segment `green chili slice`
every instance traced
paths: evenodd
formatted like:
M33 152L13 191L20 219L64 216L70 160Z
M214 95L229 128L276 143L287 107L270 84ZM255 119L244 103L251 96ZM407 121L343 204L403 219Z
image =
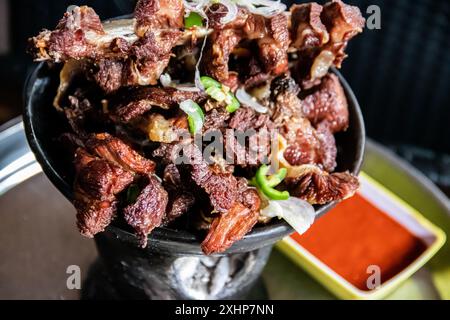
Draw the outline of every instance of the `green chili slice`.
M230 113L232 113L234 112L240 108L240 103L235 96L231 93L228 94L231 95L231 102L228 106L227 104L226 110Z
M199 105L193 101L191 100L186 100L181 103L180 102L180 107L188 116L188 121L190 132L191 134L195 135L195 134L200 132L202 129L204 122L205 117L203 111Z
M257 171L255 176L256 180L257 186L263 194L272 200L287 200L290 196L288 191L279 191L273 188L281 183L284 178L286 177L287 171L286 169L281 169L275 174L268 177L267 174L270 168L266 165L262 165Z
M206 89L213 87L217 88L221 88L222 86L219 82L210 77L206 76L202 76L200 79L200 80L202 84L205 88Z
M222 102L226 100L227 99L227 95L221 88L213 87L208 87L205 91L210 97L219 102Z
M195 12L191 12L188 17L185 18L184 21L185 28L190 28L194 26L197 26L202 27L203 25L203 19L199 14Z
M229 113L233 113L240 107L240 103L234 95L229 89L225 89L223 85L219 82L210 77L206 76L201 76L201 82L204 87L206 92L210 97L219 102L227 102L226 109Z

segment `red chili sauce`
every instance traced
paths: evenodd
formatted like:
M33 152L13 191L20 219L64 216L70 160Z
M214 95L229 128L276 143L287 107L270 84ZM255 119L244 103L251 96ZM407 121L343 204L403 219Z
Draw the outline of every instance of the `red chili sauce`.
M390 279L406 268L428 248L424 242L386 214L361 196L357 194L352 198L343 202L323 217L317 220L310 230L302 236L296 234L291 237L320 260L360 290L370 291L367 287L367 279L372 274L368 272L368 267L375 264L381 268L381 284Z

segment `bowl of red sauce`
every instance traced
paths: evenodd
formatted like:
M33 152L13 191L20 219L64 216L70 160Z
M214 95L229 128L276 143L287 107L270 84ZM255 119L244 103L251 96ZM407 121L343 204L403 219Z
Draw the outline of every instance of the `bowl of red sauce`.
M354 197L341 203L314 224L304 235L294 234L286 238L278 244L279 248L329 290L338 297L344 299L381 299L390 293L411 276L435 255L446 241L445 233L426 219L419 213L375 181L363 173L360 178L361 182L361 189Z

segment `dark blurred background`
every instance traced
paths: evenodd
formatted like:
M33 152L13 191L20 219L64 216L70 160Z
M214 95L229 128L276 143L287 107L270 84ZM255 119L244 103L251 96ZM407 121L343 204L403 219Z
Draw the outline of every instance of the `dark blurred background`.
M424 172L448 194L450 194L450 25L450 0L350 0L346 2L359 6L367 18L366 10L371 5L378 5L381 9L381 30L366 30L364 34L353 40L348 50L350 57L344 64L342 72L353 88L360 102L364 114L369 137L389 147ZM0 124L20 114L22 107L22 87L26 76L32 65L31 58L26 55L26 39L45 27L53 28L68 6L74 4L85 4L93 7L103 19L131 12L133 5L131 0L104 1L106 0L43 0L39 1L17 0L0 0L0 109ZM300 1L284 1L290 3Z

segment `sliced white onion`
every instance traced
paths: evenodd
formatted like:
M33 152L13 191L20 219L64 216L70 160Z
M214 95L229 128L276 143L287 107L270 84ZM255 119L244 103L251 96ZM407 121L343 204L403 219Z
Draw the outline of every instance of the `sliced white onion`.
M195 78L195 85L199 90L203 91L204 89L204 87L201 81L201 78L199 68L199 64L196 65ZM201 57L202 53L200 53L200 57ZM199 58L199 62L201 59L201 58ZM202 49L203 51L203 48Z
M188 83L183 84L179 84L175 81L172 81L171 77L169 74L165 73L166 74L161 74L160 79L161 85L166 88L171 87L181 91L194 92L198 92L201 90L192 84Z
M183 84L184 85L179 84L181 85L177 85L176 88L177 90L189 92L198 92L201 90L195 86L191 85Z
M163 87L169 87L173 86L172 80L170 75L166 73L165 74L161 74L160 79L159 79Z
M220 4L224 5L227 9L227 12L225 16L221 18L220 22L225 25L226 24L234 20L235 20L236 17L238 12L238 9L237 4L230 0L220 0Z
M187 18L191 12L195 12L199 14L203 17L207 15L205 14L204 10L205 6L209 3L209 0L184 0L185 15Z
M195 85L199 90L204 91L205 89L201 81L201 78L199 68L201 61L203 57L203 52L206 46L207 38L205 35L200 51L199 56L195 69L195 74L194 81ZM206 29L210 28L209 27L209 20L205 14L206 25Z
M197 111L196 107L196 103L192 100L189 99L184 101L179 104L180 109L184 111L186 114L191 115L196 113Z
M285 11L288 7L280 1L264 0L220 0L219 2L227 8L227 13L221 20L221 24L226 24L232 21L236 18L238 11L237 5L247 8L252 13L268 17L270 17ZM186 16L187 16L192 12L196 12L204 18L207 16L205 11L209 6L216 2L209 0L183 0Z
M291 225L300 235L306 232L314 222L316 214L314 209L312 205L305 201L295 197L291 197L287 200L270 200L268 206L261 210L261 214L266 217L272 218L276 217L284 219L287 223Z
M67 13L72 13L72 11L73 11L77 8L79 7L76 5L69 5L66 10Z
M266 113L268 112L268 108L262 105L256 101L256 99L246 92L243 88L239 88L236 92L236 98L243 104L253 109L257 112L262 113Z
M281 3L280 1L264 0L234 0L237 4L246 8L252 13L268 17L284 12L287 8L285 4Z

